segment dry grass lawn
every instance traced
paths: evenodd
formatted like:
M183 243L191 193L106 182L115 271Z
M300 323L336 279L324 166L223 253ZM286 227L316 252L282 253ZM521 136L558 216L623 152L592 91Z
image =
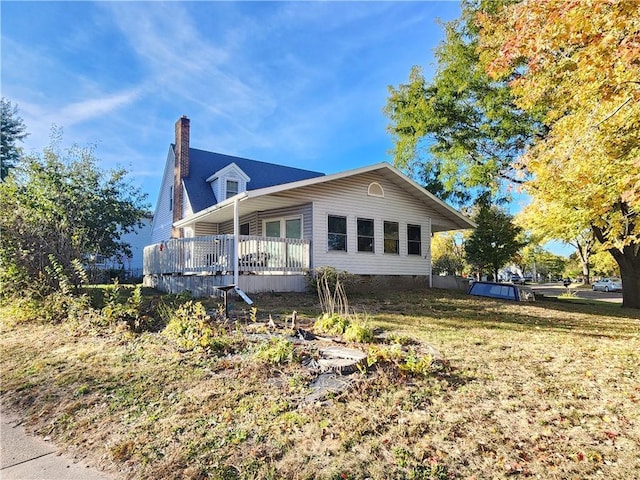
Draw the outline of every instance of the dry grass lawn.
M392 342L434 345L445 359L424 377L374 363L367 373L352 373L353 387L320 403L305 403L312 375L296 360L275 365L256 360L255 341L242 336L251 321L237 310L240 320L229 330L229 348L216 354L199 351L183 352L162 332L130 333L126 328L85 319L53 325L37 321L15 321L9 307L2 310L0 367L2 379L0 390L2 403L23 414L29 427L74 451L85 454L122 478L162 479L241 478L342 479L472 479L513 478L569 479L640 479L640 322L637 311L614 306L576 305L560 302L519 304L474 298L456 293L433 291L349 298L351 305ZM269 314L280 324L295 309L308 326L320 313L314 295L255 296L258 320L267 319ZM297 345L298 359L304 346Z

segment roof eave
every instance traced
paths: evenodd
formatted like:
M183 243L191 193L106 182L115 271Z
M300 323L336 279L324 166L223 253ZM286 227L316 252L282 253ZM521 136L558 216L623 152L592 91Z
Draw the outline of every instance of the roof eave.
M200 211L193 214L174 223L175 228L181 228L189 225L197 221L201 218L206 216L211 213L227 208L232 207L236 201L242 201L248 198L247 192L242 192L232 197L227 199L219 203Z

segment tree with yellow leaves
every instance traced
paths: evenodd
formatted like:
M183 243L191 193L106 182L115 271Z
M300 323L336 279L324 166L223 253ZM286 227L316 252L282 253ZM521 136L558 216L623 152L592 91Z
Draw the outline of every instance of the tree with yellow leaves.
M574 225L576 229L588 228L619 265L623 284L623 306L640 309L640 9L636 0L564 0L536 1L527 0L506 7L493 15L479 14L481 59L495 79L512 77L511 85L518 106L526 111L537 111L540 105L546 106L544 122L549 133L536 141L520 159L520 166L532 175L525 188L542 212L546 209L565 213L561 220Z

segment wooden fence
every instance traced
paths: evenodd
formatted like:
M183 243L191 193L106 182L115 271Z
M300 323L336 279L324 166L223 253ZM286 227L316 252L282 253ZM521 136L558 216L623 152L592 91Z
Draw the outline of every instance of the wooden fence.
M165 274L231 274L234 269L234 235L214 235L170 240L145 247L144 252L144 275ZM276 238L243 235L238 237L238 257L239 273L303 273L309 269L309 240Z

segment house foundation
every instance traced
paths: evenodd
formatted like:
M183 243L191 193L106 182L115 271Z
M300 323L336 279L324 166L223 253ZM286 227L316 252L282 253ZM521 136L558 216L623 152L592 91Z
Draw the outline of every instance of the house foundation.
M196 298L205 297L222 297L222 291L216 287L234 284L234 275L173 275L151 274L144 277L143 285L157 290L164 293L176 294L188 291ZM239 275L238 280L238 288L247 294L269 292L304 292L307 288L307 275Z

